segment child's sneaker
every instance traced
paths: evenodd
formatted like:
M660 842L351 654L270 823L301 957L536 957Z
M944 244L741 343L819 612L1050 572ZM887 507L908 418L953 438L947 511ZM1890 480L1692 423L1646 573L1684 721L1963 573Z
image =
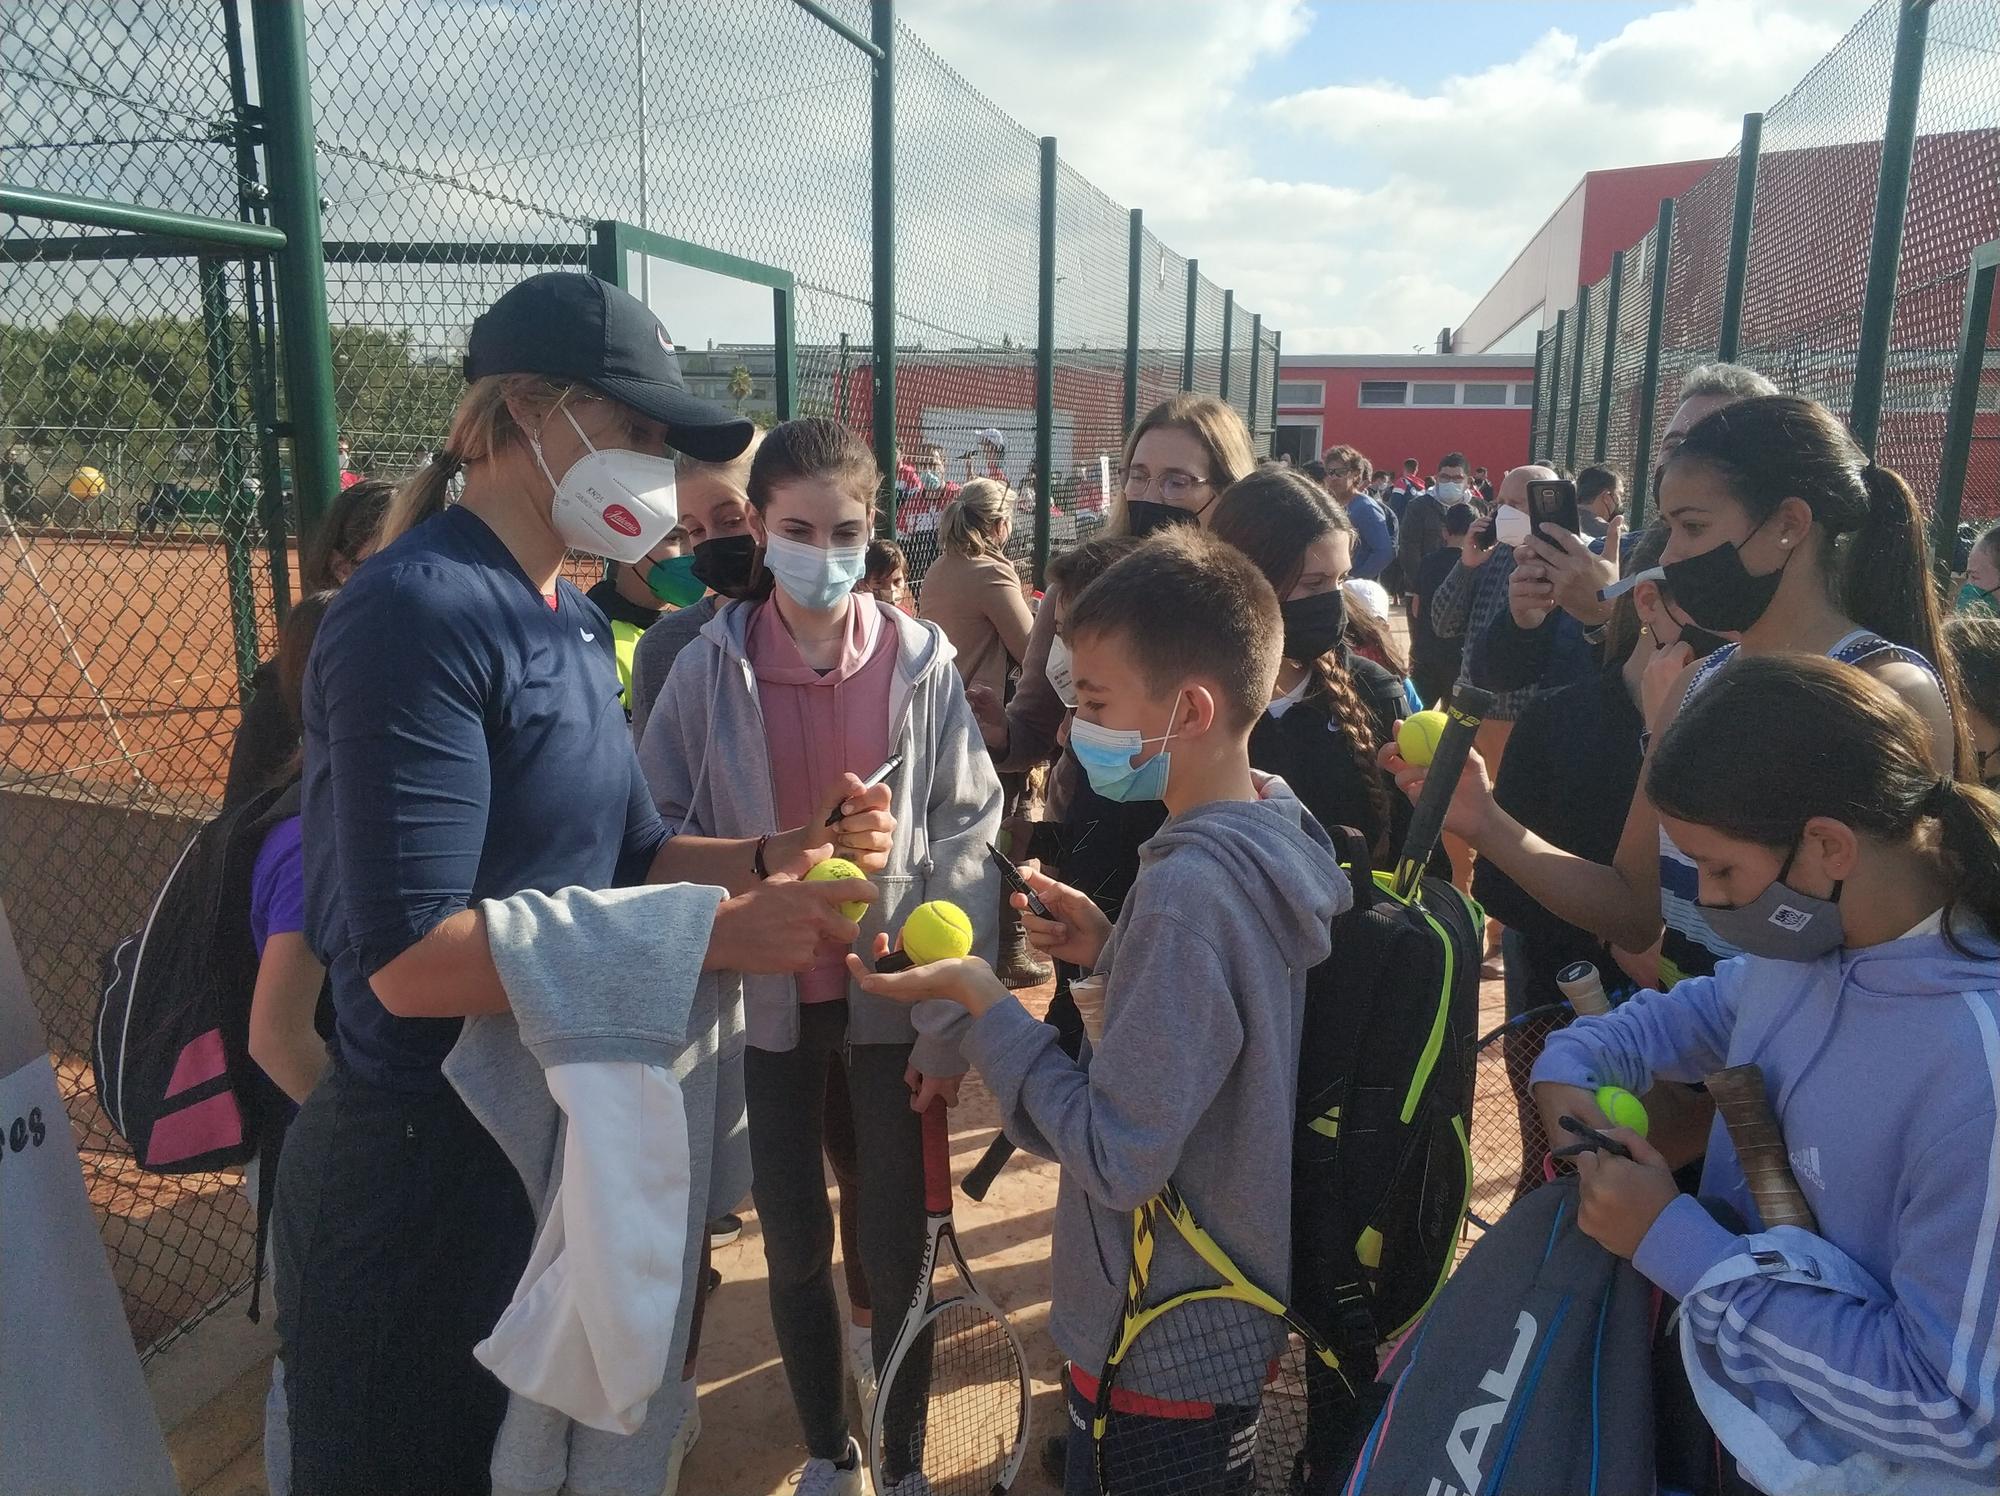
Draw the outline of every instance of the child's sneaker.
M795 1480L798 1496L865 1496L862 1454L859 1444L850 1437L845 1455L840 1462L819 1458L809 1459Z
M854 1384L864 1422L871 1417L878 1388L878 1380L873 1358L872 1331L869 1327L850 1324L846 1325L844 1347L850 1376Z

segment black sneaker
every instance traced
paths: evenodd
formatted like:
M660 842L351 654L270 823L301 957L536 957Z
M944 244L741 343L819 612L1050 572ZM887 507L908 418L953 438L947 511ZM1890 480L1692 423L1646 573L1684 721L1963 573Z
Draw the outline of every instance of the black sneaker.
M723 1277L719 1270L709 1267L706 1283L706 1292L712 1294L719 1289L723 1281Z
M707 1226L711 1248L725 1246L734 1242L740 1237L743 1223L740 1217L734 1214L728 1214L710 1221Z

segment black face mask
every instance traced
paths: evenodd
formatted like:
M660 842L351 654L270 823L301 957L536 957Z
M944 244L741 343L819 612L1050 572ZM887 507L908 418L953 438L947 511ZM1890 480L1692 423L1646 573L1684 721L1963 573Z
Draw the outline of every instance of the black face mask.
M1143 537L1168 528L1199 525L1200 513L1153 501L1130 500L1126 505L1128 532L1135 537Z
M1688 645L1695 659L1704 658L1730 642L1721 635L1699 627L1691 623L1681 625L1680 634L1674 642Z
M1760 576L1749 573L1742 562L1739 543L1723 542L1702 553L1663 566L1664 580L1676 604L1702 628L1738 634L1753 626L1766 612L1780 584L1785 566Z
M1316 660L1339 647L1345 625L1345 597L1343 589L1337 586L1323 593L1284 601L1280 608L1283 627L1283 653L1285 658L1301 664Z
M747 533L704 540L693 548L692 576L707 587L724 597L737 598L747 591L754 568L757 546L754 538Z

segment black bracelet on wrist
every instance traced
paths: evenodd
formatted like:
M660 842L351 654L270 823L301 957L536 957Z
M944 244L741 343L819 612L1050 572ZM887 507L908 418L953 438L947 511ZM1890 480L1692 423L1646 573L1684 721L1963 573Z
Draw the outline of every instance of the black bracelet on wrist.
M753 872L759 880L768 879L770 875L765 860L766 849L771 837L767 834L758 838L755 847L753 859Z

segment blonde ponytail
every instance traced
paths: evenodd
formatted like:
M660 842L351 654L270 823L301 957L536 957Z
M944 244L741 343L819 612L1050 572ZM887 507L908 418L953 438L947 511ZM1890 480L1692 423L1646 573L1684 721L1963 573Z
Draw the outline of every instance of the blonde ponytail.
M517 442L525 443L525 433L510 410L509 400L537 408L553 408L569 387L561 382L537 374L505 374L479 378L468 387L454 412L444 446L428 464L398 486L382 522L378 547L383 547L448 506L451 480L468 465L493 458Z
M973 479L964 484L957 496L946 508L940 520L940 542L943 548L972 559L983 557L1004 558L998 532L1006 517L1009 491L1004 485L991 479Z

